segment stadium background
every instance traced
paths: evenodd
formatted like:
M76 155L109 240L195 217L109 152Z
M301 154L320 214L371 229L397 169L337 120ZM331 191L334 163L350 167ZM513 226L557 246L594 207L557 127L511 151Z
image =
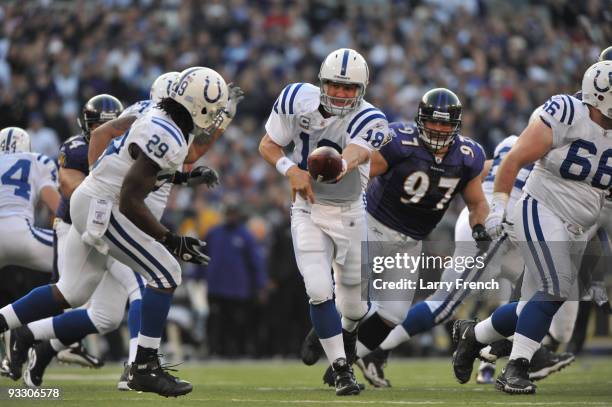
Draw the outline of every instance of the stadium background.
M29 130L34 150L56 158L60 143L78 132L76 118L84 102L97 93L111 93L127 105L148 97L150 84L160 73L196 65L211 66L247 92L234 124L203 161L220 172L222 184L213 190L174 189L164 219L165 224L205 238L212 227L224 222L224 211L246 223L256 242L247 261L218 265L212 270L185 266L185 286L178 291L171 313L165 352L177 360L209 356L236 357L295 356L309 324L303 286L294 262L288 225L288 193L286 182L258 156L257 148L270 107L285 84L293 82L317 82L318 65L329 52L342 46L358 49L369 62L371 76L366 98L385 112L390 121L413 119L420 96L429 88L443 86L456 91L464 104L463 134L480 141L490 158L495 144L508 135L521 133L533 109L555 93L573 93L580 88L582 73L612 41L612 8L607 0L567 1L428 0L416 1L361 0L357 1L194 1L165 0L41 1L4 1L0 7L0 128L15 125ZM48 279L47 275L11 268L0 271L0 306ZM442 327L432 334L423 335L402 351L415 355L447 353L448 339ZM89 347L117 361L124 356L122 330L104 340L90 340ZM431 239L451 240L454 220L463 204L456 202ZM607 336L609 319L598 313L590 333ZM36 222L49 226L49 214L42 211ZM463 313L487 309L477 304L465 308ZM591 350L610 342L594 340ZM233 257L221 250L214 258ZM232 283L239 280L241 288L234 291Z

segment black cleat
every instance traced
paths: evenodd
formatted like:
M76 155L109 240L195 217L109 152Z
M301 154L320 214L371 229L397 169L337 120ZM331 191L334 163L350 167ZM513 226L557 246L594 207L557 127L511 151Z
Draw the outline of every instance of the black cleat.
M551 374L557 372L570 365L575 359L575 355L569 352L565 352L557 354L548 349L546 346L542 346L534 354L531 360L528 373L529 375L529 379L535 381L543 379L547 377Z
M301 352L301 358L304 364L310 366L315 364L320 358L324 353L324 351L317 335L313 327L311 329L305 338L302 345Z
M453 355L452 361L454 373L459 383L463 384L469 381L472 373L474 360L479 356L479 350L486 346L476 341L474 329L477 321L465 320L457 320L453 325L452 337L453 341L456 345L456 349Z
M90 354L82 343L83 342L79 342L74 346L72 346L66 349L61 350L57 355L58 361L62 363L72 364L76 364L84 367L93 368L100 368L105 364L102 360Z
M487 362L491 363L495 363L499 359L510 356L513 344L512 341L506 339L502 339L491 344L481 349L479 354L481 359Z
M129 371L127 384L129 388L136 391L151 392L167 397L176 397L190 393L193 389L191 383L182 380L168 373L169 370L175 371L175 369L171 369L165 366L160 365L159 360L159 355L155 359L143 365L132 364Z
M529 368L529 361L523 357L518 359L510 360L502 372L501 376L496 380L495 387L499 390L511 394L535 394L537 386L530 380L528 372Z
M387 362L389 351L385 351L380 348L376 348L376 349L364 357L357 360L355 364L359 367L362 372L365 379L374 387L383 388L391 387L391 384L389 380L385 378L384 372L384 368Z
M323 376L323 380L324 384L326 384L331 387L335 387L335 373L331 365L328 365L328 366ZM366 386L362 383L358 383L359 388L361 391L365 390Z
M22 367L26 360L28 355L28 350L34 343L31 332L28 327L21 327L16 329L7 331L4 334L5 352L6 356L4 361L2 370L6 372L6 375L16 381L20 379L22 375Z
M332 366L335 376L336 396L355 395L359 394L361 390L359 385L356 381L352 368L347 362L345 358L338 358L333 362Z
M45 370L57 353L52 347L49 341L43 341L30 348L28 352L28 357L26 367L23 374L24 382L28 387L39 387L42 383Z
M124 369L121 375L117 384L117 390L122 391L129 391L131 390L129 386L128 385L128 378L130 369L130 365L129 364L124 362Z

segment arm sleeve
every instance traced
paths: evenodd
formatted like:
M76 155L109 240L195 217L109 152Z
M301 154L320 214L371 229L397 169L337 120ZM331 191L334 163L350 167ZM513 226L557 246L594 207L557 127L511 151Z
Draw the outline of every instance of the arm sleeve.
M480 175L484 166L486 160L486 156L484 150L481 145L473 141L473 146L471 147L474 153L474 157L471 159L469 177L469 181L476 177Z
M58 187L58 170L56 165L54 161L47 157L43 155L41 155L39 160L35 160L36 166L36 180L38 191L47 186L57 189Z
M266 132L275 143L283 147L289 144L293 138L291 120L293 116L284 115L277 113L273 108L265 126Z
M349 138L348 144L357 144L371 151L380 149L391 141L391 137L387 120L383 113L375 109L363 116L356 121L349 123L349 127L347 131Z

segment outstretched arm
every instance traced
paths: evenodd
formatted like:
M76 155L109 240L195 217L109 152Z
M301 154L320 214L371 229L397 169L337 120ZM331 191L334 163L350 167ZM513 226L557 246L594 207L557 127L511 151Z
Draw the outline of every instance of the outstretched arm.
M136 116L127 116L114 119L104 123L91 132L88 153L88 162L90 167L93 165L103 152L111 140L123 134L132 124L136 120Z

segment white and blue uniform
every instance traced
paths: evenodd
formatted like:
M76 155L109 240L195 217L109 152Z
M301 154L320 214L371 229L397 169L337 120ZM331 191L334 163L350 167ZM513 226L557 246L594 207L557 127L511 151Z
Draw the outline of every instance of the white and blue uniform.
M56 164L53 160L41 154L26 152L6 153L0 154L0 268L9 265L21 266L47 272L51 272L53 268L53 230L39 228L34 226L34 210L43 188L48 187L57 189L58 185Z
M601 214L612 183L612 131L603 129L590 119L587 105L570 95L555 95L545 103L539 118L552 129L553 141L551 150L537 162L525 186L522 198L515 206L511 215L515 225L515 231L525 259L527 267L522 289L522 297L528 300L535 291L542 291L557 298L576 300L574 285L585 245Z
M369 162L346 174L337 184L312 183L316 203L310 204L298 195L292 207L291 229L297 263L304 280L306 291L312 304L319 304L334 298L334 281L337 308L344 317L354 320L362 318L367 313L367 303L361 297L361 244L366 238L366 227L363 194L369 175ZM320 88L309 83L294 83L285 87L274 105L265 127L268 135L277 145L286 146L293 142L294 147L290 157L303 170L307 170L307 156L318 146L331 146L340 152L350 144L356 144L369 150L378 150L387 139L388 125L385 115L381 111L365 101L355 110L344 116L331 116L326 118L319 112L320 98ZM333 268L334 277L329 271Z
M96 163L88 176L73 194L71 201L71 215L73 223L68 236L68 245L73 255L66 262L58 287L71 305L79 305L88 298L100 280L106 258L110 256L138 272L153 286L160 288L170 288L178 286L181 280L181 269L178 262L163 245L142 231L120 212L118 206L120 192L124 178L134 161L128 151L131 144L137 145L143 153L160 167L157 187L164 186L181 167L187 154L189 142L168 115L160 109L154 107L143 112L143 116L136 120L126 134L112 141L101 158ZM104 199L112 203L109 223L100 243L102 247L107 246L109 250L107 255L82 241L82 236L88 229L90 206L93 208L97 199ZM150 199L155 192L147 196L147 204L154 215L160 217L165 206L167 194L163 193L162 199Z

